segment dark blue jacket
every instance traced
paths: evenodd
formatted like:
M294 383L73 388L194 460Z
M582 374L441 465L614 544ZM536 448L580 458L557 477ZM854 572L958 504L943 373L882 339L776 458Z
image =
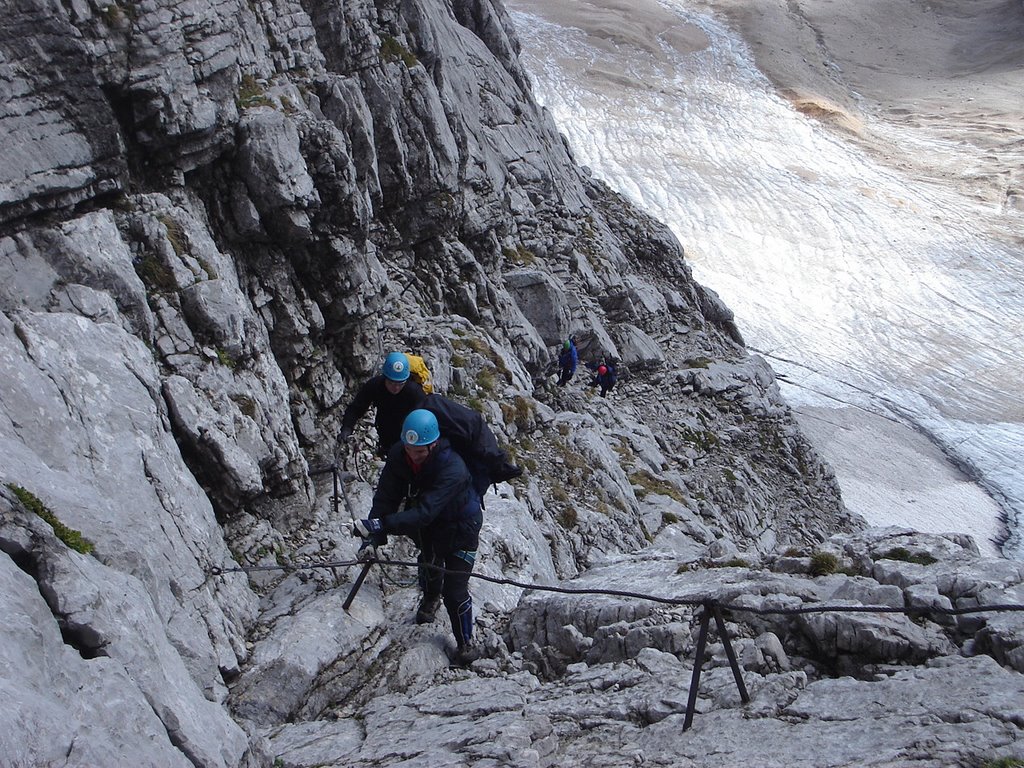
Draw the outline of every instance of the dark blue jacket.
M617 374L615 365L610 363L605 364L607 371L603 376L598 372L597 379L602 388L607 389L611 389L617 381Z
M592 386L600 385L603 390L608 390L612 389L617 381L617 372L615 364L603 361L601 362L589 362L585 366L596 373L591 383ZM605 365L607 371L603 376L597 371L600 365Z
M375 425L378 436L378 455L385 456L389 448L400 439L402 425L407 415L412 411L420 407L426 395L419 384L410 378L399 393L394 395L387 391L385 384L386 378L381 374L370 379L360 387L352 402L346 409L342 418L342 427L350 430L354 428L358 420L366 414L370 407L375 407Z
M390 450L373 499L370 518L381 518L384 533L418 537L432 545L435 552L442 554L458 550L477 551L482 518L479 496L473 490L471 476L463 460L451 447L445 437L440 439L418 472L414 472L401 443L395 444Z

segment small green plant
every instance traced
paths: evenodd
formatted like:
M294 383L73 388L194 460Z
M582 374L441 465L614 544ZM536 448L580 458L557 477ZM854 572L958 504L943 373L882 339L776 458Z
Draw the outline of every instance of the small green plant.
M690 445L704 452L709 451L719 443L719 438L713 431L699 431L687 428L684 428L681 433L682 439Z
M795 547L789 547L784 551L783 555L786 557L801 557L803 554L801 550Z
M8 482L6 486L28 510L34 513L50 525L53 529L56 536L70 548L83 554L88 554L94 550L94 544L84 537L80 531L73 529L62 523L50 509L43 504L39 498L29 491L22 487Z
M219 363L224 366L232 370L236 368L238 364L236 360L230 356L230 354L225 350L218 347L216 350L216 355Z
M643 499L650 493L666 496L681 503L685 503L685 495L674 485L656 477L646 470L640 470L629 475L630 484L639 489L635 491L638 498Z
M181 256L188 251L183 228L181 227L180 223L167 214L161 214L156 217L163 225L166 231L168 241L177 256Z
M810 564L809 573L813 576L822 576L832 574L836 572L839 564L838 559L833 553L819 551L812 554L810 558Z
M887 559L913 563L926 566L933 564L938 560L926 552L912 553L904 547L896 547L881 555L881 559Z
M480 370L476 377L477 386L489 394L493 394L496 390L496 379L492 370L488 368Z
M465 366L467 361L465 357L459 354L453 354L451 358L451 365L456 368L460 368Z
M586 472L591 469L585 459L578 453L573 450L563 443L559 443L558 446L561 450L563 459L566 466L571 469L582 472Z
M118 5L112 3L102 8L101 13L108 26L115 27L121 26L126 20L126 15L123 9Z
M564 528L568 530L576 526L578 521L578 516L575 508L571 506L567 506L560 510L556 518L559 524Z
M380 53L381 57L384 61L389 62L402 61L407 68L411 68L415 66L419 63L417 57L407 48L395 38L391 36L386 36L381 40Z
M257 405L254 399L246 395L230 395L231 399L237 406L242 414L249 418L255 418L257 411Z
M698 368L705 369L709 368L712 361L708 358L704 357L697 357L695 358L691 358L683 361L683 367L692 368Z
M622 438L618 438L615 442L611 444L612 449L618 454L623 463L633 464L635 460L635 455L632 450L629 443Z
M254 107L265 106L274 107L274 103L270 98L266 96L264 87L259 83L254 75L250 74L246 74L241 77L238 97L236 102L239 109L245 109Z
M1012 757L1004 757L986 761L981 768L1024 768L1024 760Z
M207 279L212 280L217 280L217 275L216 271L213 267L207 260L197 256L197 261L201 269L206 273Z
M488 344L478 337L470 337L462 342L461 346L469 349L482 355L486 356L490 353L490 348Z
M502 356L486 341L477 337L470 337L468 338L460 338L453 342L453 347L459 349L468 349L473 351L487 359L502 376L508 381L512 381L513 377ZM489 374L492 378L495 374L491 372Z
M506 247L501 250L507 260L522 266L531 266L537 262L537 257L533 252L521 245L516 245L515 248Z
M664 525L673 524L679 522L679 517L674 513L666 511L662 516L662 520Z
M517 427L521 430L525 430L529 427L534 415L534 410L530 400L520 395L516 395L513 400L514 408L514 421Z
M172 271L154 254L147 254L134 263L135 270L149 291L155 293L169 293L177 291L177 283Z

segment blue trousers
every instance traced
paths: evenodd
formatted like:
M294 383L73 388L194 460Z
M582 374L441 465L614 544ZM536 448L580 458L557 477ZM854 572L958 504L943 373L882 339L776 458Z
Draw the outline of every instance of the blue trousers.
M435 599L440 594L450 619L457 646L462 647L471 643L473 625L472 602L468 587L476 553L463 550L456 550L447 554L435 552L428 543L421 552L422 562L425 566L434 566L446 569L442 571L429 567L422 567L424 600Z

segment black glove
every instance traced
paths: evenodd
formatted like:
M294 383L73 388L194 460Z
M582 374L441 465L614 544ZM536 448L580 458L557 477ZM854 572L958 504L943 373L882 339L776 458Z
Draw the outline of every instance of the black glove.
M520 477L523 473L523 468L513 464L506 458L500 462L496 468L491 472L491 480L495 483L506 481Z
M341 442L347 441L351 436L353 431L351 427L344 426L340 431L338 437L338 441Z
M371 540L364 540L356 555L358 561L363 562L378 560L379 558L377 550L377 545Z

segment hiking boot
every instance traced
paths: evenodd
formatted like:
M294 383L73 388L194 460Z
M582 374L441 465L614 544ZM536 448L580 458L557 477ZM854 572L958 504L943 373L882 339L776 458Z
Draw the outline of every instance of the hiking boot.
M415 624L426 624L432 622L440 605L441 597L429 598L424 596L421 600L415 616Z
M467 667L473 662L483 657L483 649L479 646L473 643L469 643L457 647L451 656L451 662L452 666Z

